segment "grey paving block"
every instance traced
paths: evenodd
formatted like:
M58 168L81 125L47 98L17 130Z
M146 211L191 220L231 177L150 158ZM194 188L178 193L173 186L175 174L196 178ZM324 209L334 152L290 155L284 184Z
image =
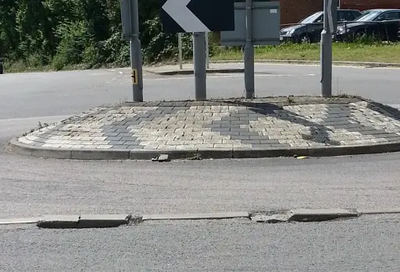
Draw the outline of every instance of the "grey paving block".
M219 121L215 122L214 122L206 126L208 128L213 128L211 129L216 128L220 128L224 125L221 123L216 123ZM229 126L230 124L228 123L225 125Z
M265 139L261 139L260 142L260 144L276 145L280 145L279 141L277 140Z
M249 123L247 122L252 121L256 121L261 117L263 116L254 116L250 115L247 117L240 117L239 120L240 118L239 122L242 122L239 124L243 124L245 122Z
M118 141L122 140L122 137L120 136L116 136L112 137L108 137L104 140L106 141L115 142L113 141Z
M126 130L128 126L129 125L113 125L114 128L118 131L122 130Z
M184 111L189 109L189 107L184 106L184 103L183 106L176 106L174 107L174 111Z
M244 136L258 136L258 133L254 132L252 132L247 129L247 131L241 131L240 130L239 135Z
M123 129L117 129L116 132L121 133L130 133L131 129L132 128L125 128ZM106 136L108 136L107 134Z
M211 131L216 132L228 132L230 131L230 127L213 127L212 126Z
M125 140L121 140L119 141L108 141L107 143L107 141L105 142L109 145L114 145L112 146L119 145L125 145L126 140L125 142Z
M241 119L239 117L233 116L227 116L229 117L224 117L223 116L222 121L238 121Z
M130 132L128 133L120 133L119 132L118 137L122 137L122 140L124 140L132 138L134 134Z
M250 140L250 137L252 136L248 135L231 135L231 139L234 140Z
M256 135L255 136L251 135L249 136L251 140L265 140L267 137L266 136Z
M239 131L219 131L220 133L220 135L226 135L235 136L239 136Z
M232 127L230 130L230 131L235 132L249 132L249 129L247 128L238 128Z
M242 140L241 143L244 144L251 144L253 145L262 143L259 141L261 140L254 140L251 139L247 140Z
M107 137L118 137L120 133L114 131L117 131L115 130L112 132L104 132Z
M262 144L259 142L260 143L252 144L252 148L255 149L261 149L265 150L273 148L272 147L272 145L270 144ZM281 147L281 145L277 145L277 147ZM285 148L284 144L283 146L282 144L282 148Z
M140 143L140 141L132 140L130 141L126 141L125 140L124 145L132 146L141 144Z

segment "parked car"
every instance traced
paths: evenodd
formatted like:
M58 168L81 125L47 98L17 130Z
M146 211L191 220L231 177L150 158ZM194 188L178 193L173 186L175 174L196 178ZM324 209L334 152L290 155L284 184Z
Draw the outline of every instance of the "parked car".
M321 11L313 14L302 20L297 24L293 26L288 27L281 29L280 34L280 41L290 41L299 43L306 42L319 42L321 33L323 29L323 12ZM348 9L338 9L337 15L338 17L338 22L349 21L353 21L357 18L363 14L358 10Z
M374 36L380 39L385 41L390 40L398 40L399 36L400 20L400 9L374 9L367 12L353 22L346 22L338 26L336 37L337 40L351 40L357 37L361 37L365 35L370 36Z

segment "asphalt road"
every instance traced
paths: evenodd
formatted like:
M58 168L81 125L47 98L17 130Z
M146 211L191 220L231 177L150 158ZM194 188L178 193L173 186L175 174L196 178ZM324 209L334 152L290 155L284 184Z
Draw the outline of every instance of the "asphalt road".
M336 272L349 271L376 272L396 272L400 266L399 226L400 216L370 216L352 220L316 223L278 224L260 224L245 220L223 221L197 221L145 223L137 226L112 229L64 230L40 230L34 227L0 227L0 271L108 271L263 271Z
M38 121L50 123L58 121L71 114L108 102L117 102L130 94L127 69L118 70L80 71L53 73L5 74L0 77L0 145L0 217L37 216L46 214L95 213L126 213L204 212L262 210L305 207L316 208L346 207L353 208L387 208L400 206L399 160L400 154L330 158L312 158L308 160L298 160L291 158L251 160L197 161L177 161L165 164L150 162L90 162L36 159L7 153L6 148L9 140L36 126ZM379 98L381 102L389 101L393 104L400 104L393 82L400 79L394 75L400 70L392 69L371 69L335 68L335 75L341 75L349 81L354 76L352 86L363 85L365 94L375 95L372 81L381 86ZM308 66L261 65L256 67L260 75L269 70L274 76L258 76L258 81L264 80L265 91L269 85L293 86L289 88L280 87L279 90L300 94L305 92L305 86L318 86L316 76L298 76L317 72L318 67ZM185 88L189 88L193 78L189 76L165 77L147 75L145 81L148 95L161 100L161 91L173 98L183 97ZM230 89L226 85L239 90L234 81L241 81L240 75L212 75L210 79L210 90L219 85L227 93ZM292 76L277 76L285 73ZM391 80L383 83L391 75Z
M5 119L14 118L41 117L77 113L102 104L114 103L127 100L132 100L129 69L116 69L114 70L98 70L44 73L8 74L0 75L0 118ZM357 94L383 103L400 104L400 93L397 88L400 84L399 69L376 69L341 67L334 67L333 89L335 93ZM320 70L319 66L279 65L258 64L256 68L256 91L258 96L281 95L315 95L320 93L319 78ZM155 100L194 99L194 81L193 76L177 76L163 77L151 75L146 75L144 79L144 100ZM244 94L243 74L208 75L208 95L212 98L220 98L239 97ZM230 63L228 67L239 67Z
M51 214L102 213L172 213L238 211L257 211L306 207L315 208L400 208L399 153L390 154L298 160L290 158L242 160L174 161L170 163L138 162L131 161L117 162L46 160L15 155L7 152L7 141L36 126L38 122L47 123L59 121L68 116L105 103L112 103L131 99L128 69L50 73L6 74L0 77L0 218L41 216ZM222 271L395 271L399 266L399 215L362 217L355 220L324 223L263 225L247 221L179 222L146 223L135 227L101 230L40 230L34 227L22 226L0 227L0 271ZM360 69L335 67L335 90L364 96L385 103L400 104L397 92L400 79L398 69ZM319 90L318 77L319 68L314 66L259 65L257 69L257 95L317 94ZM145 100L193 98L193 78L189 76L164 77L145 75ZM243 91L242 75L209 75L208 85L210 97L225 97L240 96Z

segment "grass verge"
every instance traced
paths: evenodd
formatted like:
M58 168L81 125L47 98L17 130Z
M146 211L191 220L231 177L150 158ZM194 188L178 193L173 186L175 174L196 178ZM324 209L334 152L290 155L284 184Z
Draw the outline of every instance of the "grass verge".
M371 42L365 43L359 42L353 43L333 43L333 61L367 62L400 63L400 43L393 43ZM255 60L319 60L320 56L320 44L292 44L288 43L277 46L259 46L255 48ZM53 71L58 70L52 65L44 66L35 61L19 61L11 63L5 61L4 68L4 73L44 71ZM226 48L213 46L211 61L243 61L243 51L238 47L232 47ZM92 66L85 64L71 65L66 66L61 70L79 70L95 68L111 68L118 67L118 65L108 64L104 64ZM177 64L177 59L164 60L162 64ZM191 62L190 59L184 62Z
M333 61L347 61L370 62L400 63L400 43L375 43L370 44L356 43L333 43ZM290 43L277 46L262 46L255 48L255 58L259 60L319 60L320 56L320 44L288 44ZM211 60L221 61L226 60L243 60L243 52L239 49L224 49L220 48L216 50Z

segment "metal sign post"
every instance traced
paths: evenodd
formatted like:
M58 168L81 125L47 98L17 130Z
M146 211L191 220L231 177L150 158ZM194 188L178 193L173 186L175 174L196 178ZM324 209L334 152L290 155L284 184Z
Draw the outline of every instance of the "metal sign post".
M130 44L131 63L132 73L133 100L135 102L143 102L143 93L142 60L141 43L139 39L139 23L138 4L138 0L132 0L132 17L133 29Z
M206 40L205 38L206 46L206 68L209 69L209 61L210 63L209 58L210 53L209 50L209 32L207 32L206 35Z
M182 64L183 59L182 44L182 33L178 33L178 50L179 66L181 71L183 68L183 62Z
M252 36L253 27L252 20L253 22L252 13L253 12L252 5L252 0L246 0L246 20L245 18L246 26L246 41L244 51L244 71L245 85L246 99L251 99L255 97L255 90L254 59L254 55L253 34Z
M221 45L232 46L244 46L244 66L245 70L244 74L245 96L247 99L251 99L255 97L255 78L254 55L254 45L280 45L280 2L276 1L265 1L247 0L245 1L235 2L235 31L221 31Z
M133 95L133 102L143 102L143 81L142 60L141 43L139 39L139 15L138 0L120 0L121 8L121 16L123 32L123 37L128 40L130 40L130 50L131 72Z
M206 100L206 32L195 32L193 35L193 47L194 65L195 87L195 99L198 101Z
M332 97L332 34L334 34L336 30L337 20L337 0L324 0L324 13L323 30L321 34L320 56L321 68L321 93L323 97Z
M208 65L208 41L205 36L212 31L233 31L235 26L234 15L234 0L161 0L161 16L163 28L163 32L170 33L193 33L193 53L194 65L195 87L195 100L206 100L206 73Z

